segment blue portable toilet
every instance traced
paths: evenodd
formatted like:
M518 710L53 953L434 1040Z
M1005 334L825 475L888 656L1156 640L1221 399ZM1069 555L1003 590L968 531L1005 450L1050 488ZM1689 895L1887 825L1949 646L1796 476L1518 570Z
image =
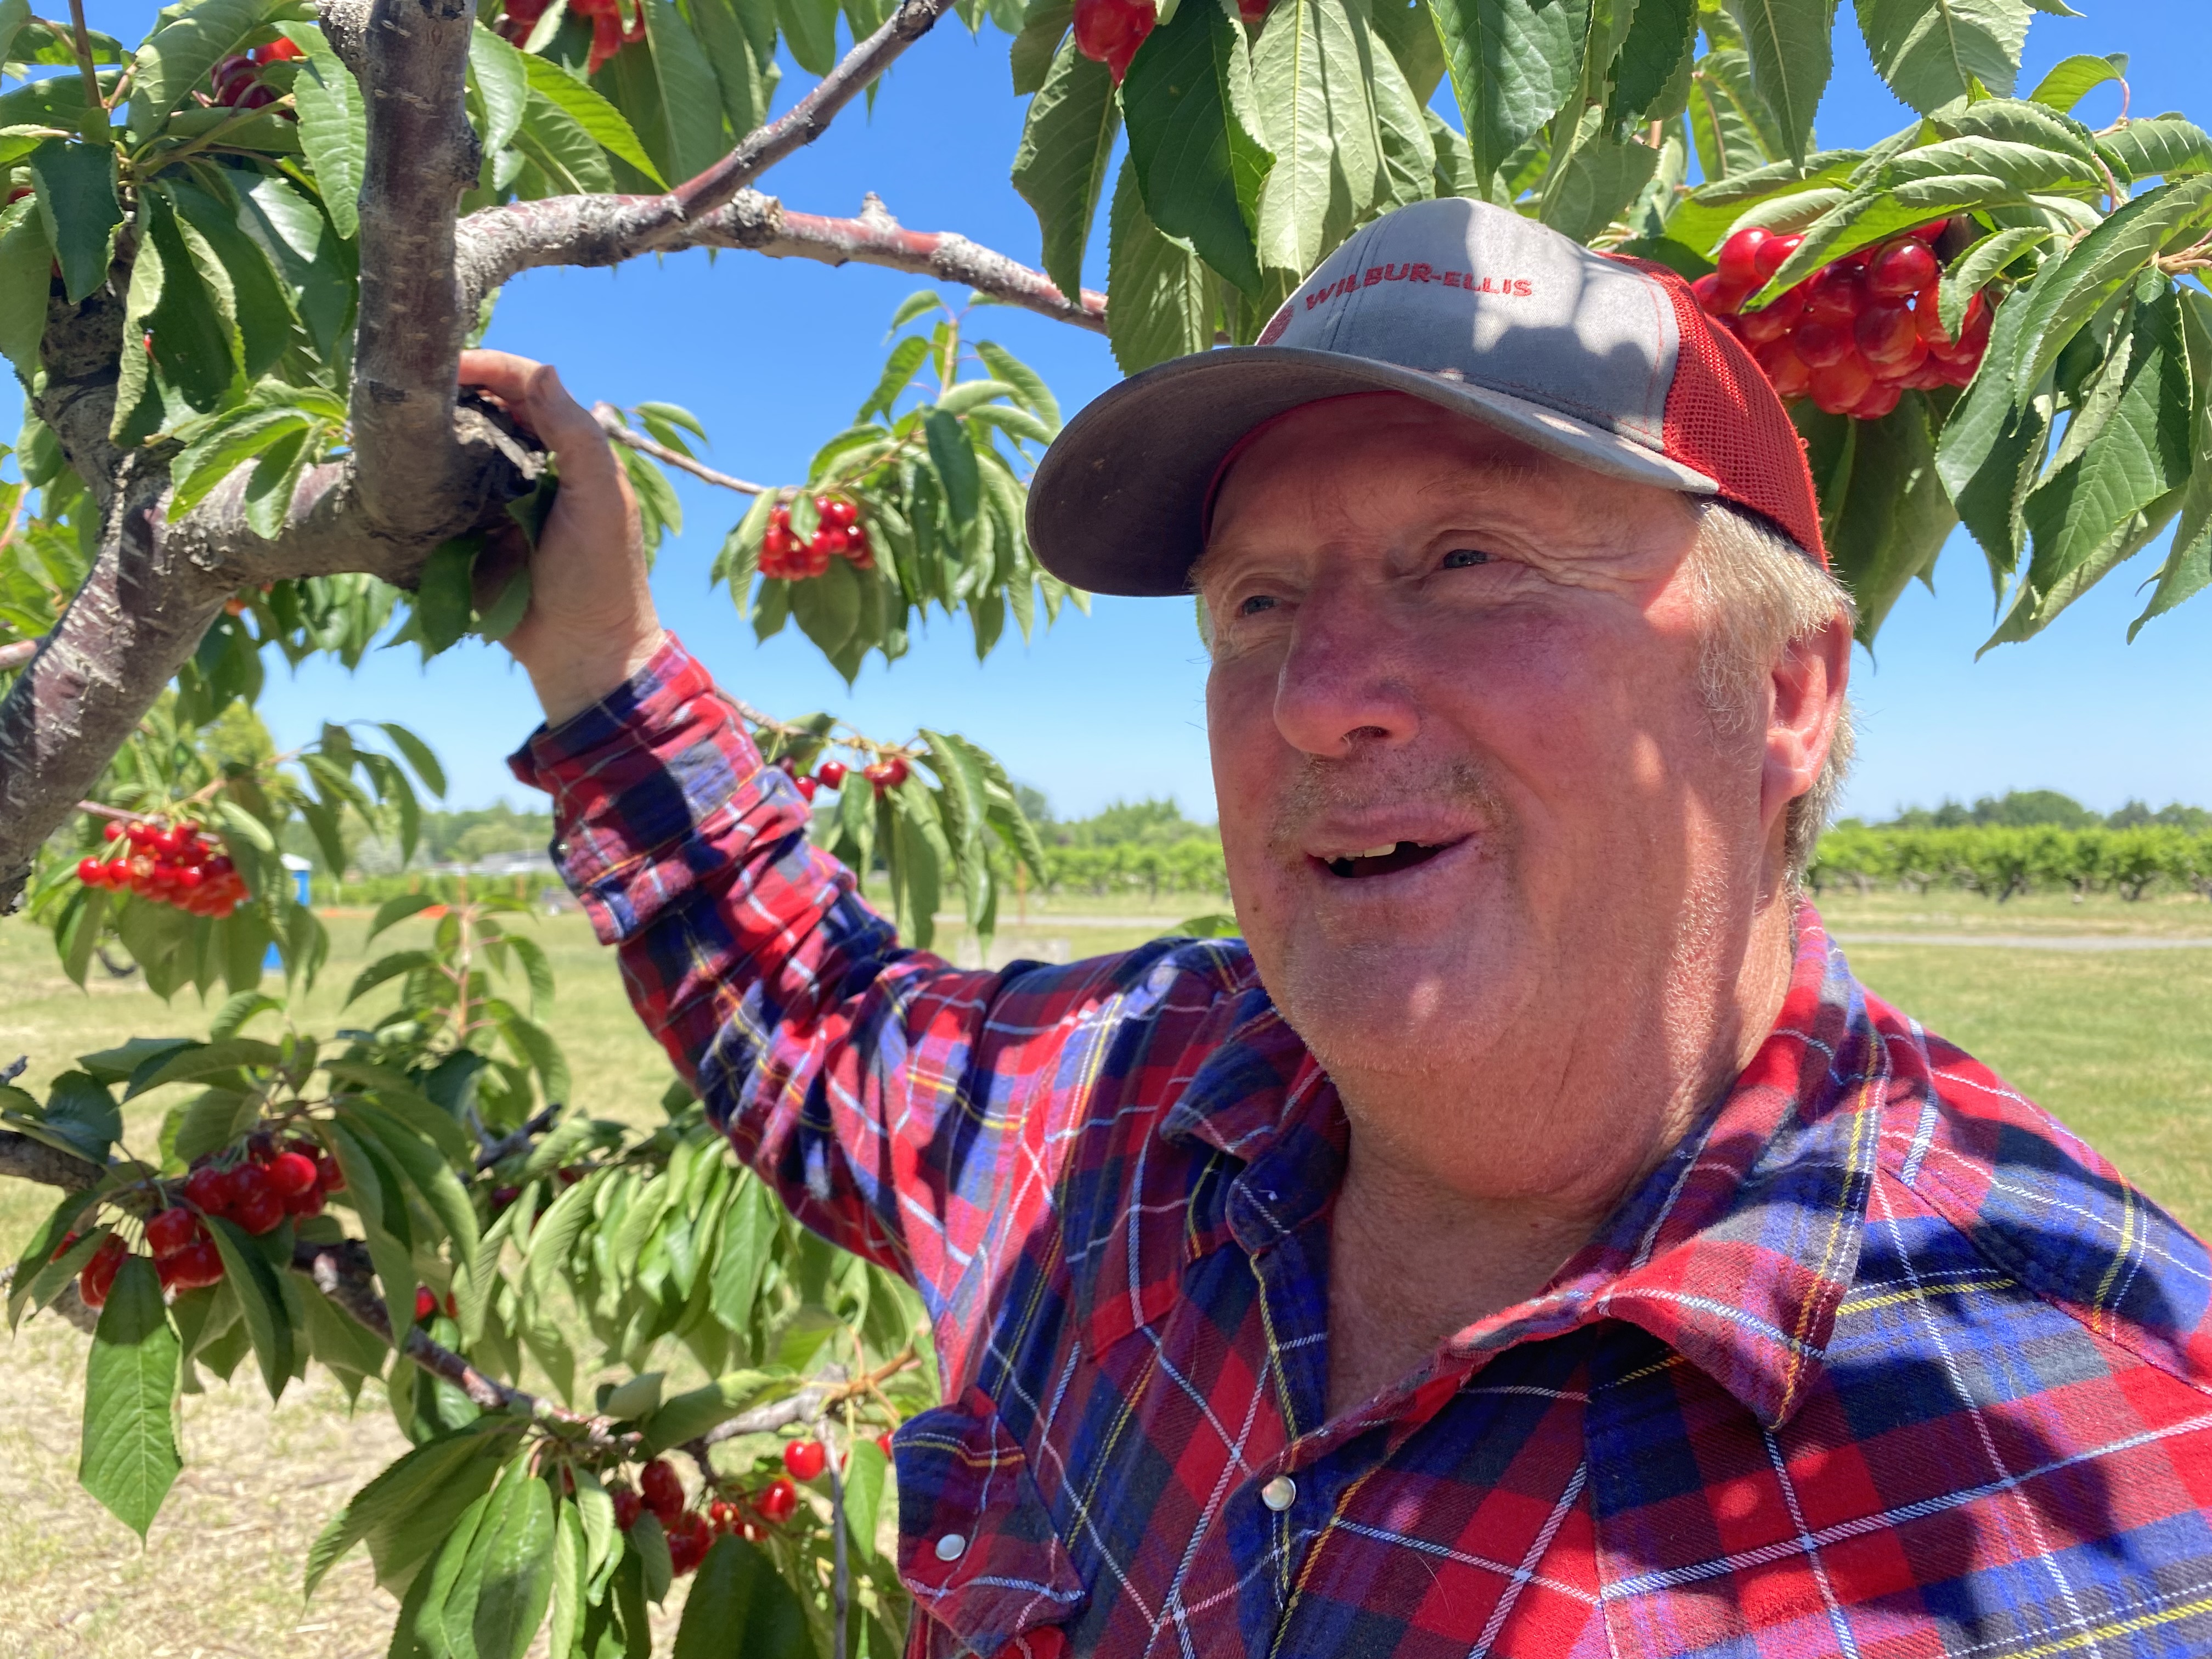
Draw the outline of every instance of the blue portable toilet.
M293 879L296 901L303 906L310 904L312 897L312 862L295 854L282 854L281 863ZM263 967L264 972L281 971L283 965L282 954L272 942L265 954Z

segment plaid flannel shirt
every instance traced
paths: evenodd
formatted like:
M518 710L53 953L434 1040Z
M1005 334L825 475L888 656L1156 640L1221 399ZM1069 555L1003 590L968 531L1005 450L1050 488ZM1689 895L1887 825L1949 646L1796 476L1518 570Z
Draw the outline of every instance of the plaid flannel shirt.
M1519 1659L1936 1656L2031 1659L2212 1654L2212 1373L2206 1249L2063 1127L1967 1056L1863 990L1808 908L1778 1026L1729 1092L1540 1296L1460 1331L1402 1383L1334 1420L1325 1411L1328 1215L1347 1146L1346 1121L1327 1078L1271 1005L1238 941L1162 941L1097 961L969 972L898 945L841 867L807 843L807 806L757 751L702 669L672 642L629 685L516 757L517 775L555 795L563 872L621 960L636 1006L746 1157L810 1227L911 1278L933 1318L947 1400L897 1431L901 1573L917 1601L911 1655L1515 1656Z

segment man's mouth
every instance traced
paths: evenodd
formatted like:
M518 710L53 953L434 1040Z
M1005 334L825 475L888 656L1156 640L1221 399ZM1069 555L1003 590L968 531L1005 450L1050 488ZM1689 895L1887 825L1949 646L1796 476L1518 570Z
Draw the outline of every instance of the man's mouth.
M1457 844L1457 841L1431 844L1403 839L1389 845L1333 855L1317 855L1317 860L1335 877L1350 879L1387 874L1422 864Z

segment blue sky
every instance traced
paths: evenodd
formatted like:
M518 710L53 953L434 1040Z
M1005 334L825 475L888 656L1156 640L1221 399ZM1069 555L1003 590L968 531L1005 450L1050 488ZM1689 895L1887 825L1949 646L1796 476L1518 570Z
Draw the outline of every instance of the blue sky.
M1916 586L1887 622L1874 660L1859 653L1854 676L1864 736L1845 811L1881 817L1899 805L2039 786L2062 789L2106 811L2132 796L2212 803L2212 653L2203 647L2212 602L2200 599L2124 641L2161 542L2031 641L1973 658L1991 623L1990 586L1978 549L1960 533L1942 556L1934 595ZM736 695L781 713L830 708L872 732L899 737L922 723L963 732L1000 753L1014 775L1044 790L1061 816L1087 813L1115 799L1173 793L1194 817L1212 813L1202 711L1203 661L1187 602L1100 599L1089 617L1070 612L1026 649L1015 639L978 665L963 623L937 629L893 668L872 657L851 692L793 629L761 646L704 573L744 501L681 479L687 534L665 548L653 580L664 617ZM718 465L757 480L797 479L816 445L842 427L876 380L889 313L918 282L895 271L692 252L606 271L533 271L506 289L488 344L554 360L580 398L680 403L703 420ZM1029 263L1038 257L1036 220L1006 181L1024 106L1009 89L1004 36L988 27L978 40L949 21L909 51L884 83L872 113L856 103L822 139L762 181L794 210L852 214L872 190L908 228L958 231ZM533 799L506 774L502 760L537 719L527 684L496 648L470 644L422 669L411 647L376 655L356 674L314 663L290 679L276 666L263 707L281 742L308 737L323 719L397 718L422 733L447 760L454 805ZM2203 0L2076 0L2083 18L2036 17L2021 86L2069 52L2130 52L2133 114L2179 109L2205 120L2212 11ZM999 308L974 312L970 325L1037 367L1070 410L1108 386L1117 374L1103 339L1023 313ZM1862 143L1900 126L1907 116L1875 78L1846 7L1836 33L1838 68L1818 123L1824 143ZM92 1L91 21L133 39L153 8ZM2118 106L2108 87L2080 112L2101 125ZM1103 287L1103 211L1087 273ZM781 108L807 80L787 64Z

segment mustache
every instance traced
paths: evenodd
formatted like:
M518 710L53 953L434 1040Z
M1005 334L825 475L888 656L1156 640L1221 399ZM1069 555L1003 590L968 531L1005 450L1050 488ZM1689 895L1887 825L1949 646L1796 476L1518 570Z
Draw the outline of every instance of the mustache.
M1472 814L1485 837L1503 840L1510 830L1511 818L1501 792L1480 764L1462 757L1441 763L1395 751L1339 760L1310 756L1273 807L1266 837L1270 853L1280 856L1302 856L1314 825L1337 812L1372 811L1377 807L1447 808Z

